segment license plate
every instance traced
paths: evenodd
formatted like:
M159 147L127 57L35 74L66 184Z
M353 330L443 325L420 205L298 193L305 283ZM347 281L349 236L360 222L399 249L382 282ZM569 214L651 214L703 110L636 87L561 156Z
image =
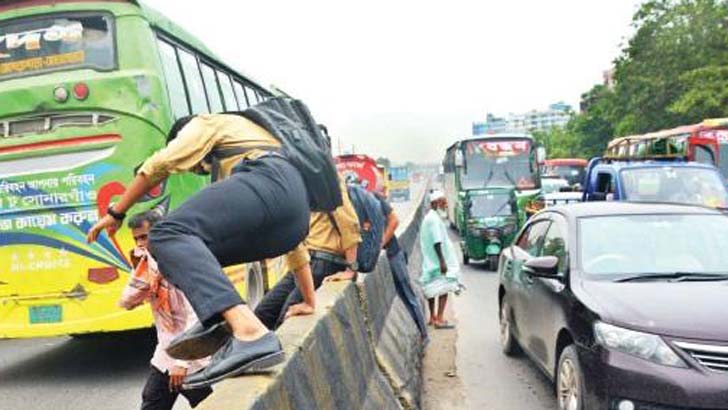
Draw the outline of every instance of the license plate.
M59 305L45 305L41 306L33 306L29 307L30 324L57 323L62 321L62 307Z

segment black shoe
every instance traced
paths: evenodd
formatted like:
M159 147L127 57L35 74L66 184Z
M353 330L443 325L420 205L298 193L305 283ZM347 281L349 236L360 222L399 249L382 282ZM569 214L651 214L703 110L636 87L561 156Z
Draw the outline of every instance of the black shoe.
M209 327L204 327L200 322L172 340L166 351L172 358L182 360L195 360L204 358L213 354L221 348L230 338L231 333L227 324L224 320Z
M269 332L257 340L247 342L231 337L228 341L213 357L209 365L200 371L184 378L183 389L195 389L212 385L226 378L236 376L248 372L260 372L283 362L286 357L278 338L274 332Z

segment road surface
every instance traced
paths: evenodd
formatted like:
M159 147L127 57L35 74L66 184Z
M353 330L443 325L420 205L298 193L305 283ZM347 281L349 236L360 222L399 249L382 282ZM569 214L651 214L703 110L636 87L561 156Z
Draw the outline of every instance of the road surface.
M457 356L456 361L459 375L465 390L465 399L468 409L497 410L551 410L556 408L552 384L526 357L510 358L501 353L498 337L497 274L486 270L483 266L473 265L464 268L464 281L468 290L455 300L454 310L458 325Z
M450 298L449 318L457 323L457 331L431 330L432 342L428 348L425 359L425 383L427 388L424 393L425 410L471 409L476 410L554 410L556 406L552 383L525 357L510 358L500 353L497 296L498 277L496 273L489 271L482 265L475 263L463 268L463 281L468 289L459 296ZM457 241L457 235L452 233L451 240Z
M74 339L68 337L21 340L0 340L0 410L131 410L139 407L141 391L148 371L148 362L155 344L155 337L152 330L144 332L124 333L100 338ZM403 221L407 221L415 207L412 202L399 202L392 205ZM186 410L190 408L185 399L179 399L174 410ZM413 186L413 192L420 192L424 187L424 183Z

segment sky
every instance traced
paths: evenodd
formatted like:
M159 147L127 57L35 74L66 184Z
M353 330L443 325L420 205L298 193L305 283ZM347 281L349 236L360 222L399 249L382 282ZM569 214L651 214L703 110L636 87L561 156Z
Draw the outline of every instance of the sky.
M191 32L229 64L265 84L273 84L307 103L318 121L328 126L337 150L387 157L396 162L440 162L446 147L458 139L471 135L471 122L483 119L488 111L497 115L545 108L553 102L564 101L578 108L579 96L601 80L603 71L609 69L631 33L631 18L638 6L639 0L484 0L474 1L384 0L354 1L345 0L267 1L227 0L145 0L149 4Z

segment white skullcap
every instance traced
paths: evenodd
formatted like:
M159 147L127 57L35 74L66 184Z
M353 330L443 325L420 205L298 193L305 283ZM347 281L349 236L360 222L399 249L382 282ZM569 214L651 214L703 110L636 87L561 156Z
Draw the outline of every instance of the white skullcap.
M445 198L445 194L440 190L436 189L430 193L430 202L434 202Z

